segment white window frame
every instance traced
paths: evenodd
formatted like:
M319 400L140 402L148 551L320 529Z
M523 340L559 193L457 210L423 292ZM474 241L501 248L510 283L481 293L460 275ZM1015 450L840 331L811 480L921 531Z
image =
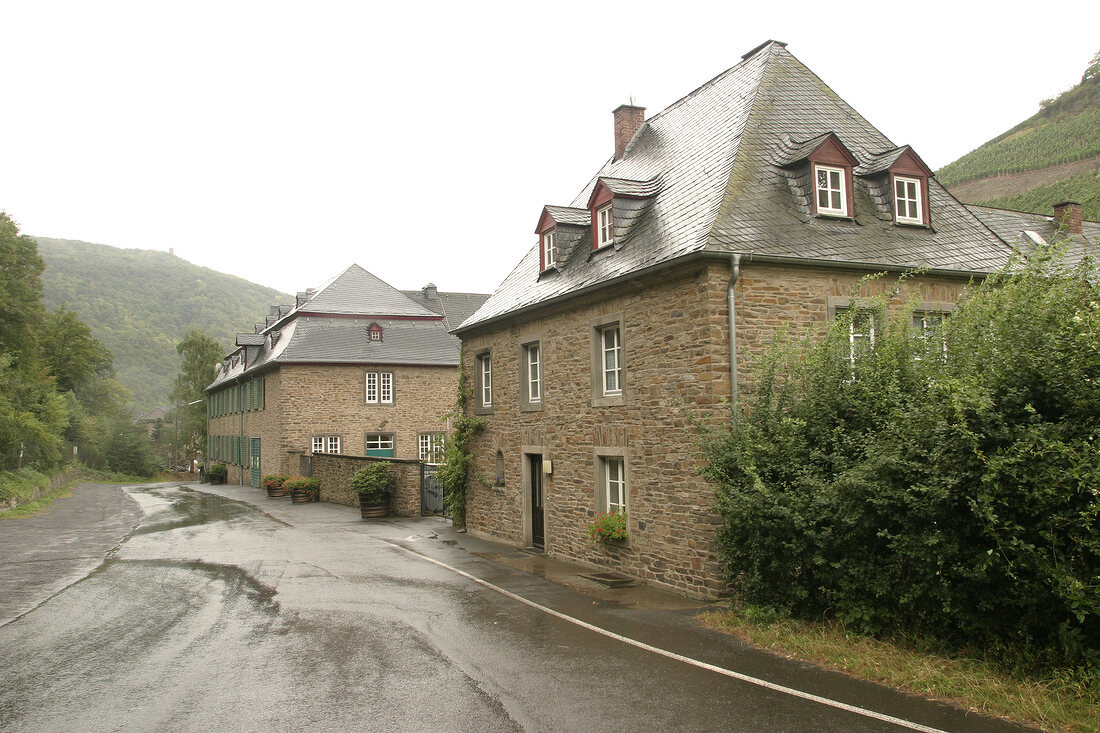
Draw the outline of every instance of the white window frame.
M525 363L527 386L527 401L531 403L541 403L542 392L541 387L541 379L542 371L540 342L535 342L525 346Z
M394 404L394 376L392 372L366 372L364 386L365 403L370 404Z
M613 208L611 204L609 204L596 210L597 230L597 247L600 248L610 245L614 243L614 231Z
M446 443L446 434L443 432L432 432L419 434L419 460L422 462L437 465L441 464L443 460Z
M492 360L491 353L486 353L478 356L480 407L492 407Z
M625 513L627 506L627 490L625 457L619 456L602 456L600 459L602 464L604 511L608 512Z
M365 450L394 450L395 444L395 437L393 434L377 433L368 433L365 437Z
M900 223L917 224L923 224L922 180L916 178L899 176L894 176L894 204L895 220ZM916 216L910 216L908 212L911 208L916 210ZM904 190L899 193L899 184Z
M542 240L543 252L543 269L547 269L555 265L555 256L556 230L553 229L543 234Z
M822 165L814 163L814 198L817 213L835 216L848 216L848 206L846 184L846 169L841 167ZM840 207L833 207L832 203L834 194L839 198ZM824 192L829 205L822 207L821 196ZM824 172L826 179L824 187L819 178ZM832 177L835 173L837 186L833 187Z
M941 358L947 358L947 344L944 334L944 323L950 315L950 311L936 310L915 310L912 314L912 323L919 336L926 342L930 343L932 339L938 339L937 350ZM919 360L920 356L914 357Z
M621 327L616 323L601 328L599 332L601 361L601 388L603 396L622 396L623 355ZM613 341L609 347L608 339L612 334L614 337Z
M868 308L852 307L847 309L852 315L849 325L849 358L852 366L863 353L863 347L859 345L865 340L867 344L867 353L874 352L878 314L874 309ZM867 328L861 328L866 318Z
M382 331L380 327L372 327L369 331L369 341L382 341Z
M341 454L341 438L337 435L318 435L312 437L311 446L311 453Z

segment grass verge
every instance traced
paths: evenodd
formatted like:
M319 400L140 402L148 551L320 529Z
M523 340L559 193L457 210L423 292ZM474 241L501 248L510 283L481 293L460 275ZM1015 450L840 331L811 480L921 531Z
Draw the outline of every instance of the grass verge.
M12 505L8 508L0 509L0 519L17 519L32 516L49 507L56 499L71 495L71 486L82 481L91 481L99 483L149 483L157 479L149 477L136 477L122 474L100 471L85 467L80 469L69 482L62 486L50 488L51 477L26 468L16 471L0 472L0 506Z
M1019 679L982 660L945 656L847 632L837 623L811 623L788 619L760 620L736 611L715 611L699 616L703 626L737 636L757 646L782 655L815 663L863 679L888 685L919 696L936 699L976 711L1053 731L1081 733L1100 733L1100 691L1086 681L1070 677L1049 679Z

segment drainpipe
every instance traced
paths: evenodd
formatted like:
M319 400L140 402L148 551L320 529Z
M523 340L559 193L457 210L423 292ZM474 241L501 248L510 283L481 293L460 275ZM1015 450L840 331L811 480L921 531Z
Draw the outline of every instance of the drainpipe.
M739 417L739 400L737 370L736 319L735 298L735 285L740 275L741 253L730 253L731 275L727 288L730 368L731 392L731 404L735 422Z

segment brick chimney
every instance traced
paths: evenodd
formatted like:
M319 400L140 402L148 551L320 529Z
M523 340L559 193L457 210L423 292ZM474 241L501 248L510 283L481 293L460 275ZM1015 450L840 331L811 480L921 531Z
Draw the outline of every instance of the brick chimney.
M1066 231L1070 234L1082 235L1082 205L1074 201L1067 201L1054 204L1054 224L1059 227L1064 226Z
M614 126L615 160L621 159L627 145L645 121L644 114L645 108L630 104L620 106L613 111L614 119Z

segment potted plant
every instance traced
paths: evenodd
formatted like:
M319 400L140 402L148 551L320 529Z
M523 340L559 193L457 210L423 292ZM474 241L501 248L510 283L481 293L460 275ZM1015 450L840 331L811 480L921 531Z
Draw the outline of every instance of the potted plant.
M359 497L362 518L386 517L389 512L389 501L396 488L396 479L391 462L372 462L355 472L350 481L350 487Z
M320 481L318 477L308 477L298 476L286 480L284 484L285 490L289 492L293 503L308 503L314 500L315 494L319 493Z
M228 470L226 463L217 463L212 465L207 474L208 477L211 484L221 484L225 483Z
M615 542L627 539L627 516L625 512L597 513L594 519L585 526L590 540L594 542Z
M262 477L262 487L266 490L269 497L274 498L280 497L285 495L286 491L285 485L289 477L282 474L273 474Z

